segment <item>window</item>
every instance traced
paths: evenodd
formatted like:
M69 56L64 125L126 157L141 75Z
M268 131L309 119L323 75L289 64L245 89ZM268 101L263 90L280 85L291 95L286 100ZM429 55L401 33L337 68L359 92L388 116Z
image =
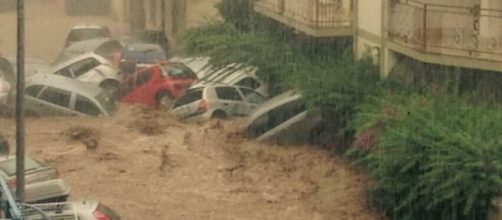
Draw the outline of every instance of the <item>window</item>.
M105 43L98 48L96 49L95 53L101 56L106 58L111 61L114 54L119 53L121 52L123 48L122 47L118 41L113 40L106 43Z
M216 87L215 90L218 98L221 99L227 100L242 101L242 97L241 96L235 88L231 87Z
M171 63L163 66L164 74L166 76L177 77L181 77L188 78L197 79L197 75L189 68L183 64L177 63Z
M254 121L250 125L246 131L246 136L250 138L255 138L275 128L288 120L301 113L306 111L306 105L302 99L298 99L282 105L276 108L271 110Z
M149 69L145 71L138 74L136 81L136 87L138 87L148 82L149 82L152 77L152 68Z
M194 89L196 90L191 90L189 91L183 96L178 99L174 105L173 109L174 108L184 105L192 103L198 100L202 99L202 95L203 93L202 89Z
M86 73L97 66L101 64L99 62L93 58L88 58L83 60L82 60L72 64L67 67L64 68L57 72L56 74L64 76L71 78L77 78Z
M92 101L91 101L88 99L79 95L78 94L75 105L75 110L82 113L93 116L98 116L103 113L101 111Z
M250 88L255 89L259 88L261 84L256 80L255 79L250 77L247 77L243 79L236 83L237 85Z
M71 93L70 92L54 88L49 87L43 91L40 96L39 99L52 103L59 106L68 107L71 95Z
M25 94L32 97L37 97L37 96L43 88L43 86L37 85L33 85L35 86L31 86L27 88L26 87Z
M245 88L240 88L241 92L243 93L246 100L251 103L263 103L266 99L265 97L251 89Z

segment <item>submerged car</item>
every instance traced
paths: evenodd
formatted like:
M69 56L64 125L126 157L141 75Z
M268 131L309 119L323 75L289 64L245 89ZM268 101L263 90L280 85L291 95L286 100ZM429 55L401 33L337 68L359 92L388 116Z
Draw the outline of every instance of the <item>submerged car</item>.
M110 38L111 34L109 28L105 26L93 25L82 25L80 26L76 26L71 29L65 41L65 48L77 42L78 42L95 38Z
M84 82L90 83L100 87L104 89L117 90L119 85L120 78L119 74L119 70L113 66L111 62L103 57L93 53L87 53L71 59L54 67L53 74L58 75L78 80Z
M289 91L267 101L253 111L247 118L243 129L245 137L259 141L265 141L280 144L295 144L304 143L310 140L313 130L321 123L322 118L320 113L309 111L301 94L295 91Z
M52 74L39 74L27 81L27 86L25 90L25 108L28 114L41 115L77 115L100 116L110 116L115 110L116 106L114 100L108 92L96 86L65 77Z
M256 75L258 68L251 66L246 66L248 65L234 63L226 66L222 68L216 69L206 73L199 84L210 83L221 83L231 85L247 87L252 89L256 91L261 94L268 95L268 85L261 78Z
M53 65L57 65L80 55L88 53L93 53L100 56L105 58L115 66L119 67L118 66L120 59L120 55L123 48L119 41L109 38L96 38L87 40L76 43L63 50L58 56L53 63Z
M267 99L262 95L249 88L236 86L232 86L221 84L207 84L207 85L195 87L191 89L183 96L178 99L173 106L170 114L182 119L187 119L191 121L198 121L207 120L213 118L225 118L233 116L245 116Z
M197 74L198 78L203 78L213 67L211 63L210 62L210 57L187 57L183 58L179 57L174 57L169 59L172 62L179 62L184 64Z
M142 64L140 63L150 64L165 63L167 60L167 56L165 50L161 46L157 44L139 43L130 44L125 47L122 52L120 63L131 63Z
M56 202L66 201L72 188L63 180L57 178L59 177L57 170L41 162L26 156L25 161L25 201L29 203ZM0 160L0 176L12 190L16 188L16 157L7 157Z
M167 63L160 65L154 65L143 69L130 76L122 83L119 91L122 102L132 104L139 104L155 108L162 106L168 106L173 102L175 98L182 96L188 88L192 86L197 80L195 73L185 66L179 63Z
M68 202L56 203L36 204L23 210L27 220L44 220L43 216L35 208L42 211L45 215L51 219L72 220L120 220L121 218L117 213L108 207L101 203L97 201L93 200L86 200L82 201Z

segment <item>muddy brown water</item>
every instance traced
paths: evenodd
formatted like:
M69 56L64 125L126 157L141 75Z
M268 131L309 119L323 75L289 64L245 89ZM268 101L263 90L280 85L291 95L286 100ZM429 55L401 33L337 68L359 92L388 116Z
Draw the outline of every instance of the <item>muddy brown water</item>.
M71 200L96 199L112 207L125 219L233 219L282 219L303 220L354 219L361 220L380 219L380 215L368 206L365 191L367 181L365 176L353 171L346 161L311 146L298 146L278 147L245 140L235 133L239 125L238 121L213 121L201 124L184 124L165 117L165 113L134 107L122 106L119 112L111 118L61 117L27 118L27 151L30 156L56 167L63 178L73 186ZM61 0L32 0L27 3L26 43L28 56L52 61L62 48L67 33L72 26L82 24L101 24L109 26L115 36L127 32L127 25L102 16L84 16L70 17L65 15ZM0 52L9 55L14 55L16 45L15 13L0 13ZM209 1L191 0L190 16L203 14L214 15L215 11ZM12 118L0 118L0 131L13 145L15 125ZM188 26L197 26L206 18L190 17Z

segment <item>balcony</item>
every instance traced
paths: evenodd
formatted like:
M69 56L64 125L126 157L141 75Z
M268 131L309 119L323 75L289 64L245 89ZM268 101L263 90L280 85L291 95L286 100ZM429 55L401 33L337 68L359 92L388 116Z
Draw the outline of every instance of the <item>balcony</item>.
M255 2L254 8L257 12L269 17L308 35L318 37L352 36L352 29L353 18L352 15L353 11L352 0L259 0Z
M480 61L486 61L490 63L497 63L502 61L502 17L502 10L485 9L478 6L470 7L464 7L433 4L427 4L417 1L410 0L406 1L398 2L393 3L390 7L388 18L388 39L392 44L409 49L414 53L418 52L421 55L440 55L442 59L461 60L465 61L457 61L458 63L475 60Z

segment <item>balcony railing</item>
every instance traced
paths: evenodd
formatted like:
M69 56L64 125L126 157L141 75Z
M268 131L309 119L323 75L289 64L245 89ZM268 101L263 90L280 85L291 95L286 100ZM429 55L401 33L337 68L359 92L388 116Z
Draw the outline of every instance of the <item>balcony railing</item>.
M485 9L478 7L462 7L430 4L426 4L416 1L409 0L405 2L398 2L390 6L389 15L389 27L388 29L389 39L394 42L425 53L448 55L474 58L495 61L502 61L502 18L502 10Z
M266 10L284 18L298 23L313 29L320 30L343 28L352 27L352 0L259 0L255 3L255 7Z

